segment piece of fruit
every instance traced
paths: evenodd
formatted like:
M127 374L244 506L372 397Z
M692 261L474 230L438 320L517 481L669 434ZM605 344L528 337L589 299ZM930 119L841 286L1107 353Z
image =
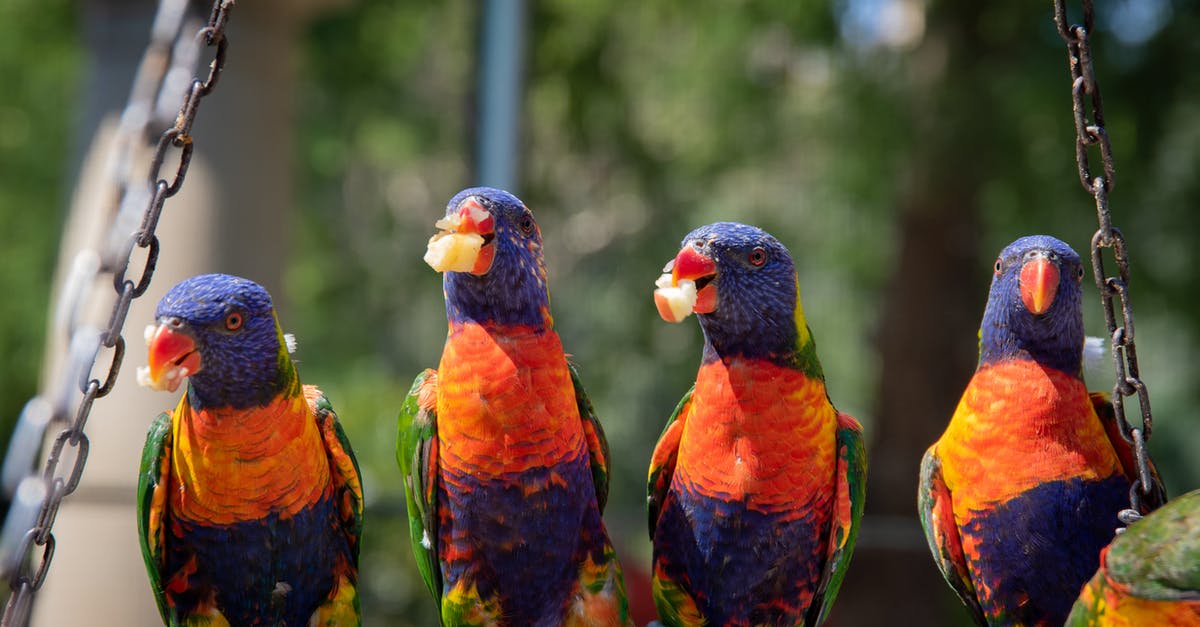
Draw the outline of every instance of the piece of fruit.
M672 285L672 274L663 274L656 282L657 288L654 293L655 304L661 317L666 321L676 323L680 322L692 313L697 299L697 292L694 281L686 279L679 280L676 285Z
M460 233L440 232L431 237L428 244L427 251L422 259L436 271L470 272L474 266L485 240L481 235L474 233Z

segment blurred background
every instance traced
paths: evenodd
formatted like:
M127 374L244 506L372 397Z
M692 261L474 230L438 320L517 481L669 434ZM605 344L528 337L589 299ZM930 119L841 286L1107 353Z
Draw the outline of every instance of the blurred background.
M145 429L176 398L135 387L131 373L146 360L139 337L159 294L190 273L229 270L269 286L283 326L298 337L301 378L322 387L336 405L363 467L369 507L362 559L364 619L373 626L437 624L408 547L402 489L393 454L396 412L416 373L438 361L446 325L439 276L420 261L433 224L454 192L482 180L501 180L535 212L543 232L556 327L577 364L610 440L614 468L607 522L622 557L640 620L653 616L644 577L650 558L644 512L646 464L663 423L695 376L702 340L698 325L662 323L652 304L653 281L689 229L727 218L759 225L779 237L796 257L804 303L835 404L865 423L872 467L863 532L832 625L966 625L968 617L939 576L921 537L915 499L919 457L943 429L975 364L977 332L995 253L1018 236L1043 232L1065 240L1084 255L1096 224L1094 204L1077 180L1066 48L1054 28L1050 2L980 3L939 0L769 0L720 3L552 0L507 3L521 37L499 42L514 58L518 77L497 85L479 79L485 63L511 57L486 46L486 3L377 0L252 1L233 10L226 74L196 119L197 155L183 193L163 211L161 271L125 327L131 346L118 388L124 401L97 401L85 485L69 499L55 529L58 551L34 614L39 624L69 624L68 606L109 624L157 624L135 539L132 490ZM5 0L0 5L0 293L0 434L5 434L46 373L54 278L86 232L88 154L122 108L156 8L145 0ZM1117 170L1111 212L1129 242L1139 355L1157 419L1150 446L1173 495L1200 486L1200 430L1196 430L1200 204L1200 21L1195 0L1110 0L1099 3L1093 46ZM516 121L501 121L517 143L495 172L480 172L489 99L513 96ZM1099 300L1089 279L1084 304L1089 334L1105 335ZM1111 372L1088 373L1092 389L1111 390Z

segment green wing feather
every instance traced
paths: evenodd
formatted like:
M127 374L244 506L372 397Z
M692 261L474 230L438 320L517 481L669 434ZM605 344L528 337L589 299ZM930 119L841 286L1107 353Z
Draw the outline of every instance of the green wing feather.
M1192 625L1200 616L1200 489L1177 497L1132 525L1114 539L1102 555L1101 566L1073 607L1065 625L1069 627L1080 627L1119 622L1108 614L1114 612L1121 617L1121 605L1130 598L1163 603L1155 605L1162 613L1157 624ZM1151 619L1144 612L1136 617L1144 622ZM1107 605L1114 596L1119 603L1115 608ZM1133 617L1126 615L1124 619L1132 625Z
M986 627L986 621L967 568L960 537L952 511L951 495L942 477L940 460L932 446L924 456L921 464L918 497L919 512L926 539L936 564L945 579L967 608L977 624Z
M437 450L436 409L433 405L422 407L421 396L436 399L436 372L428 369L417 376L400 410L396 450L397 459L403 479L409 520L410 539L419 571L428 589L440 608L442 599L442 585L437 546L436 460Z
M363 522L363 492L360 469L351 445L330 402L325 395L313 388L317 395L310 402L325 443L327 455L329 459L336 496L335 501L338 505L343 534L349 542L354 563L358 562Z
M601 425L596 416L592 405L584 389L575 366L568 361L568 366L584 433L587 443L591 470L599 511L603 514L607 500L609 485L609 472L608 468L609 452L608 441Z
M861 424L847 414L839 414L836 436L838 459L837 493L835 497L835 515L832 521L829 553L825 564L822 584L818 590L806 622L810 625L821 625L832 606L848 568L855 545L865 505L865 490L867 471L867 459Z
M172 451L172 419L170 414L164 412L157 417L149 429L139 468L137 502L138 525L139 539L151 586L159 612L165 624L173 626L178 624L177 617L173 616L165 596L162 578L166 557L165 538L167 474L169 470L169 461Z
M656 444L649 467L647 491L648 536L653 540L658 518L663 504L669 490L676 464L680 437L686 420L687 412L695 390L694 384L677 405L667 422Z
M1110 546L1105 563L1110 578L1128 587L1130 593L1139 598L1167 601L1185 600L1194 601L1200 600L1200 489L1177 497L1129 527Z

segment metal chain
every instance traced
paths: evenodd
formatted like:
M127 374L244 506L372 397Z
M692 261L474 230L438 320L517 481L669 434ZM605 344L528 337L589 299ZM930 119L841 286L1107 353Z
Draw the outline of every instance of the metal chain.
M158 138L147 180L129 175L134 154L147 140L154 115L155 97L161 94L173 62L193 59L174 51L181 39L188 0L161 0L151 36L116 136L108 164L113 193L101 195L108 204L96 209L112 217L104 256L88 249L79 252L61 293L58 320L70 341L66 365L58 379L48 383L61 387L42 391L27 403L19 418L4 462L3 483L13 500L0 537L0 576L7 580L11 591L0 627L17 627L27 625L34 595L42 587L57 544L52 529L62 500L77 489L89 451L89 440L84 430L94 401L107 395L112 389L126 351L122 332L131 301L144 294L153 275L160 247L155 231L165 200L178 193L184 181L194 146L191 131L200 100L213 91L224 65L227 45L225 29L234 0L215 0L207 24L198 30L189 46L215 48L214 57L204 78L193 76L173 124ZM79 324L87 303L99 294L97 278L110 273L116 297L106 326L102 330ZM35 460L51 424L64 426L53 440L40 472L35 472ZM139 274L132 280L127 274L136 248L145 250ZM172 179L159 178L171 149L178 149ZM112 351L105 375L92 376L102 349ZM35 546L41 558L34 562ZM75 388L82 394L76 403Z
M1091 43L1095 14L1092 0L1082 0L1083 24L1068 25L1065 0L1054 0L1054 18L1057 29L1068 49L1076 140L1076 154L1080 184L1095 200L1099 227L1091 241L1090 250L1093 273L1100 296L1109 333L1116 374L1112 403L1122 437L1133 447L1138 474L1129 491L1130 507L1117 514L1123 524L1128 525L1142 517L1142 512L1157 506L1153 499L1142 500L1154 492L1150 457L1146 444L1151 435L1153 421L1147 387L1139 376L1132 307L1129 297L1129 258L1123 234L1112 223L1107 196L1114 186L1115 176L1111 143L1105 128L1101 92L1095 76ZM1130 426L1125 414L1125 398L1137 395L1141 416L1141 427ZM1106 276L1102 251L1112 247L1118 276ZM1091 146L1098 146L1103 174L1093 175L1088 151Z

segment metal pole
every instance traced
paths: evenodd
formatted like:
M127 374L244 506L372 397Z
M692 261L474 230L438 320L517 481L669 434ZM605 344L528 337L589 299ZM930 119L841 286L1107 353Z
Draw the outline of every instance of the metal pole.
M526 0L484 0L482 17L477 102L478 130L476 156L477 183L516 192L520 129L520 118L526 22Z

